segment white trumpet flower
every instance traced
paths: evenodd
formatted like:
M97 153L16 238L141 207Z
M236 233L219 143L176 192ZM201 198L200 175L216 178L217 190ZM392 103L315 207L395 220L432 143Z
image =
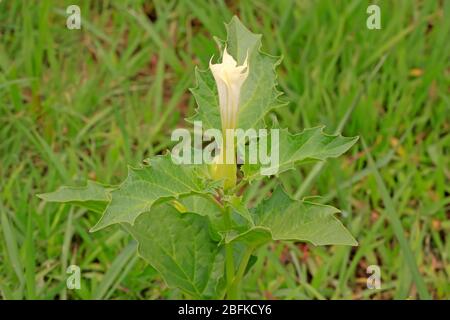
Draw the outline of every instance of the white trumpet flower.
M236 183L237 168L235 156L234 138L227 138L228 131L236 129L237 121L237 117L239 109L239 103L241 88L247 78L249 71L247 60L248 55L242 66L238 66L236 60L230 55L229 55L225 47L223 54L222 63L216 64L209 63L213 75L217 86L219 98L219 104L221 117L222 133L224 134L222 146L220 148L220 153L214 158L214 163L210 168L211 176L217 180L224 180L224 187L227 189L234 187Z
M224 131L227 129L235 129L237 124L237 116L239 108L239 102L241 87L247 78L249 71L247 60L248 56L242 65L238 67L236 60L228 53L225 47L221 64L212 64L211 60L209 65L215 80L218 90L222 129Z

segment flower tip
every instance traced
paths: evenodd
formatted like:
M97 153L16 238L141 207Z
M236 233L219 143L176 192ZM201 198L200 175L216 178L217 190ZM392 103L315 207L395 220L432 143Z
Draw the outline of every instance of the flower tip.
M222 63L226 65L231 65L229 66L235 67L237 66L237 62L233 57L233 56L228 53L227 48L226 46L225 46L222 59Z
M244 61L243 66L248 67L248 51L247 49L246 56L246 57Z

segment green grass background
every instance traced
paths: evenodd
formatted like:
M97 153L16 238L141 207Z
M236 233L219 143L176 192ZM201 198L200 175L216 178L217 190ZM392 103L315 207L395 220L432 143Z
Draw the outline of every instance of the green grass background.
M322 195L316 201L330 203L342 209L341 219L359 241L359 247L315 247L305 244L273 244L258 250L258 260L244 282L245 297L269 299L367 299L450 298L449 119L450 1L280 1L46 1L0 1L0 293L3 299L135 299L183 298L179 291L168 288L154 270L137 257L129 236L117 228L91 234L87 231L99 217L79 208L41 202L35 194L50 191L63 184L82 184L87 178L116 184L126 176L127 164L137 165L143 159L162 152L171 146L170 133L176 127L187 126L184 117L192 115L195 105L188 88L194 86L194 66L206 67L211 56L218 54L212 36L225 37L224 24L236 13L252 32L263 33L263 51L284 57L278 71L280 86L290 103L288 107L275 111L279 123L293 132L323 124L330 134L340 127L346 136L359 135L363 139L343 157L315 166L306 166L282 175L281 180L286 190L294 197ZM83 22L81 30L67 30L65 8L71 4L80 5ZM66 267L72 264L80 265L82 272L81 290L66 289ZM382 289L373 291L366 288L366 266L380 265ZM367 6L373 3L380 5L382 30L366 29ZM246 200L256 204L274 183L253 184Z

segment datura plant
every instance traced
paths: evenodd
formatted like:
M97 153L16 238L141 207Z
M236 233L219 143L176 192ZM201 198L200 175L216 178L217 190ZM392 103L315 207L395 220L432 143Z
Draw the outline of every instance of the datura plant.
M200 123L204 129L221 133L224 139L217 139L211 161L177 162L170 152L153 157L137 168L129 168L128 175L121 185L112 186L90 181L83 187L62 187L55 191L39 195L43 200L81 206L102 216L91 231L97 231L117 224L137 241L139 255L158 271L169 287L177 288L188 298L203 299L242 298L241 282L256 260L255 250L273 241L304 241L316 245L357 245L356 241L334 214L340 211L333 207L304 200L297 200L288 195L279 184L274 187L262 202L253 203L247 193L254 185L263 186L277 178L280 173L293 169L301 163L319 161L340 156L356 142L358 138L324 134L323 127L310 128L296 134L281 128L273 120L270 130L277 134L249 135L242 145L233 146L237 136L229 135L229 130L239 129L245 132L263 132L268 129L265 121L270 112L275 117L275 109L287 104L279 99L281 94L277 89L275 67L280 63L280 59L261 52L261 36L250 32L235 16L227 26L227 41L217 40L221 55L219 59L211 58L208 70L196 70L197 86L191 91L198 105L195 115L187 120L191 123ZM277 153L269 167L257 158L267 152ZM251 144L256 141L263 150L253 157ZM251 153L247 158L241 151ZM184 148L185 154L190 148Z

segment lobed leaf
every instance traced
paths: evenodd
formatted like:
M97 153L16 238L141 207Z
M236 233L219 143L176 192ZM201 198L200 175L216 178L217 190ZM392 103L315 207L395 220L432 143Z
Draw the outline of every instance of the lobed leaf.
M223 250L216 241L212 240L209 234L209 222L206 217L193 213L181 213L168 204L161 204L153 207L151 211L138 216L133 226L127 223L123 224L124 228L138 241L138 253L159 272L170 287L176 287L196 298L211 298L220 296L224 288L223 274L224 270L224 257Z
M328 135L323 132L323 127L317 127L315 128L306 129L302 132L297 134L290 134L287 129L280 129L279 133L278 150L279 158L278 165L274 165L270 166L270 170L264 166L263 168L260 163L254 164L244 163L241 168L244 174L244 179L251 181L263 177L261 169L267 172L272 172L278 174L288 170L293 169L295 165L305 161L316 160L324 160L328 158L335 158L341 155L354 145L359 137L344 137L341 135ZM271 142L268 142L268 149L270 150Z
M177 165L172 160L170 154L162 156L158 156L150 160L148 165L141 168L130 168L127 178L118 189L114 190L111 194L111 200L99 222L93 227L91 231L95 231L116 223L126 222L132 224L139 215L150 210L154 203L159 200L178 197L194 193L201 193L210 192L211 188L207 181L200 176L200 167L192 165Z
M105 186L96 182L88 180L86 186L79 187L67 186L63 186L52 192L40 194L36 195L41 199L49 202L66 203L80 206L95 212L103 212L110 200L110 193L113 188L111 187Z
M334 215L340 211L333 207L310 202L291 199L279 186L270 198L262 202L259 206L252 210L252 215L255 226L240 234L230 236L226 242L243 242L248 245L255 246L274 240L284 240L307 241L315 245L357 245L356 241L350 233Z

